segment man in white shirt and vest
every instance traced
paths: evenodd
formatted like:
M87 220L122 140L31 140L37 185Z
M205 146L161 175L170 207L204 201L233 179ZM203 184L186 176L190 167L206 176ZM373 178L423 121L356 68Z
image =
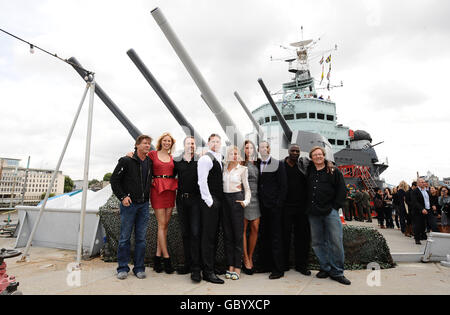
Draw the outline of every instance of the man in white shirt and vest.
M203 268L203 280L213 283L222 284L225 282L216 276L214 272L215 245L219 223L219 215L222 210L223 198L223 176L222 178L223 169L222 156L220 152L221 148L221 137L216 134L212 134L208 139L208 143L209 151L198 160L198 183L201 195L201 214L202 218L201 253Z

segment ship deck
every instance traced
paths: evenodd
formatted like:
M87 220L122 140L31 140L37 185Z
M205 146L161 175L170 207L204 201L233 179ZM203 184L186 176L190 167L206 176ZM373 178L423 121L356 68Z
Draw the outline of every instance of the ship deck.
M277 280L268 280L268 274L257 274L250 276L243 274L239 281L227 280L224 285L216 285L203 281L197 284L191 281L189 275L176 275L158 274L147 267L147 279L141 281L132 275L125 280L118 280L115 276L116 263L105 263L99 258L83 261L82 265L80 286L69 286L67 280L69 273L66 266L75 261L76 251L46 248L32 247L30 251L30 262L19 263L17 257L6 260L8 274L15 276L20 283L19 289L23 294L30 295L42 294L73 295L89 294L110 295L162 295L277 295L333 295L337 294L350 295L355 294L362 295L433 294L437 295L447 294L450 286L450 268L443 267L438 263L398 263L396 268L380 271L380 286L369 286L367 282L368 277L372 271L367 270L345 271L346 277L352 281L352 286L343 286L329 279L319 279L314 276L318 272L313 270L313 275L308 277L291 270L285 274L284 278ZM423 252L424 246L415 245L413 239L404 237L399 230L379 230L375 223L348 222L349 225L364 225L377 229L383 234L387 241L392 253L399 252ZM15 242L14 238L0 238L0 248L12 248ZM0 215L2 222L4 218Z

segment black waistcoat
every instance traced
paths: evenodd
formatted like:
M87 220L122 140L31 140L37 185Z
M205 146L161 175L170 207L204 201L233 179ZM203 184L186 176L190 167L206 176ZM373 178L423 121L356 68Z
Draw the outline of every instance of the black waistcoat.
M213 166L208 175L208 187L210 192L212 196L220 198L222 198L223 192L223 181L222 168L219 161L217 161L217 160L212 153L209 152L204 155L207 155L212 160L213 164Z

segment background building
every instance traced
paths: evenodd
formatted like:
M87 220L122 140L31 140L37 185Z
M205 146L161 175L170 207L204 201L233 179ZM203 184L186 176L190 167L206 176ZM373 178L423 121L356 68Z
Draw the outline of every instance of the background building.
M41 194L46 193L51 181L54 170L38 169L27 169L19 166L20 160L0 157L0 203L1 207L8 207L12 204L13 206L19 204L24 198L24 204L33 205L37 204L41 199ZM54 186L50 192L56 195L63 194L64 190L64 176L60 170L56 177ZM25 191L23 196L24 189Z

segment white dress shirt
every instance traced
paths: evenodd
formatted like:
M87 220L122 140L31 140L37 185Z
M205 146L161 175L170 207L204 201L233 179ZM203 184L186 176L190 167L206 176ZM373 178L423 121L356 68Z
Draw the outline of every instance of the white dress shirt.
M271 158L271 156L269 156L266 160L262 160L260 166L260 174L262 174L264 170L267 166Z
M225 168L223 174L223 181L224 193L234 193L242 191L241 186L243 184L245 195L244 204L245 208L250 202L251 198L251 192L248 181L248 168L239 164L230 171L228 171L228 167Z
M209 172L213 166L213 162L209 156L203 155L198 162L198 183L201 195L201 197L207 205L209 207L211 207L213 203L213 200L209 190L208 183L208 178ZM221 153L217 153L211 150L207 151L212 154L219 163L222 169L223 169L222 161L222 157Z
M422 189L420 187L419 189L421 192L424 199L424 203L425 207L426 210L430 210L431 207L430 206L429 196L426 189Z

